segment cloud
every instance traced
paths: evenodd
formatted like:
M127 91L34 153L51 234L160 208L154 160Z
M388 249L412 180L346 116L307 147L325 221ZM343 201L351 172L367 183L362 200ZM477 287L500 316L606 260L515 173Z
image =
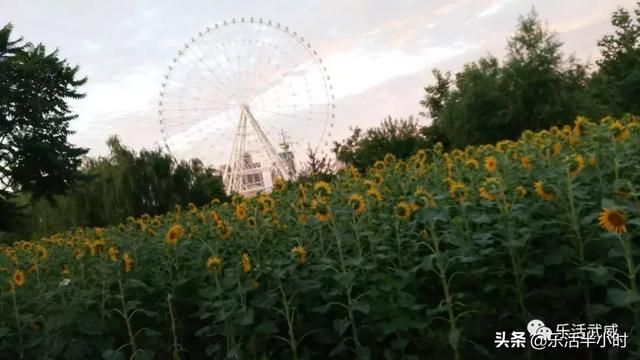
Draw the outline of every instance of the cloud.
M359 47L348 51L330 54L325 59L326 66L333 77L337 79L335 94L338 98L360 93L367 89L383 83L395 77L402 76L416 72L430 65L464 53L476 47L461 40L445 46L434 46L423 49L420 53L413 55L393 48L372 52Z
M127 73L117 75L110 81L94 83L88 83L83 90L88 95L83 99L72 103L73 109L80 117L72 123L75 131L90 131L96 124L106 120L123 117L133 113L153 111L154 106L153 102L157 99L164 69L154 64L145 64L131 69Z
M486 8L476 15L477 18L481 18L495 14L508 4L518 0L499 0L497 1L493 1L493 2L490 6Z

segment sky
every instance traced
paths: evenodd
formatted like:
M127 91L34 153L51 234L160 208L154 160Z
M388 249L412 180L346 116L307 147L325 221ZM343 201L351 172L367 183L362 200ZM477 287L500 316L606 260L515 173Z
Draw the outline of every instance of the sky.
M435 68L457 72L466 63L490 54L500 57L505 53L508 37L514 31L519 15L528 13L533 7L564 44L562 51L592 65L598 57L597 39L612 31L610 15L619 6L633 8L636 0L316 0L214 0L202 1L115 0L109 1L71 0L0 0L0 26L10 21L14 26L14 36L23 36L27 41L43 43L48 49L57 49L70 64L80 66L80 75L88 77L88 82L82 89L87 97L72 104L79 117L70 126L76 133L69 138L71 142L90 149L89 155L105 155L107 150L105 143L109 136L117 134L125 145L137 150L164 144L158 113L161 87L169 65L180 49L207 26L240 17L260 17L282 23L306 38L323 62L331 79L335 101L335 119L330 141L344 139L355 126L366 128L377 125L389 115L395 118L415 116L423 123L429 121L418 116L425 87L433 81L431 70ZM224 140L229 142L234 136L229 133Z

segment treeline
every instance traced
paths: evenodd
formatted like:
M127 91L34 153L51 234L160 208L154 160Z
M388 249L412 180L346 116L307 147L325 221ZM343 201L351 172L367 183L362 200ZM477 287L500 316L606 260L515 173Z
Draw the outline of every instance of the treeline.
M400 158L408 157L416 147L430 147L439 142L449 149L495 142L506 139L514 140L525 130L537 130L568 124L579 115L595 119L610 115L618 117L626 113L640 114L640 1L637 6L633 12L620 7L611 17L614 33L603 36L597 43L601 55L594 67L581 63L573 57L564 55L557 34L548 29L534 11L520 18L515 32L507 40L507 55L501 60L493 56L487 56L466 64L461 71L454 74L433 69L434 83L425 87L425 94L420 103L425 109L423 114L430 122L429 126L419 126L416 120L386 120L379 128L366 130L355 129L351 137L334 145L338 160L354 165L363 170L389 152Z
M215 169L205 166L198 158L187 161L177 161L161 149L134 151L123 146L115 135L107 141L110 153L107 157L85 158L81 171L88 176L88 180L79 182L66 194L55 196L52 200L40 199L30 204L24 212L24 231L16 231L13 237L37 237L79 226L99 227L121 223L129 216L138 217L144 214L157 215L166 213L178 205L185 207L190 203L200 206L215 199L226 200L221 176Z

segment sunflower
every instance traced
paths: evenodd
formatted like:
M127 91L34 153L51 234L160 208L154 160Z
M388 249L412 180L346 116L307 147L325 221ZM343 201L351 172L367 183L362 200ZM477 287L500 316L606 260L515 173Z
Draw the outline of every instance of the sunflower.
M598 219L600 226L604 229L610 232L614 233L621 234L626 232L625 217L623 213L619 210L615 209L604 208L600 213Z
M26 280L24 272L21 270L16 270L13 275L13 284L18 287L22 287L25 284Z
M70 272L69 268L67 264L65 264L62 266L61 275L65 275L70 274Z
M236 205L235 208L234 212L236 219L240 220L244 220L246 218L247 214L246 215L247 211L246 206L244 203L240 203Z
M174 224L169 230L166 235L165 237L165 241L166 243L171 245L175 245L179 239L183 236L184 232L184 231L183 227L179 224Z
M527 170L529 170L531 169L531 165L529 157L525 156L524 156L520 159L522 167Z
M296 247L292 248L291 252L297 256L299 264L303 265L304 264L306 263L306 251L304 247L302 246L294 246Z
M222 269L222 260L220 257L216 256L211 256L207 259L206 264L206 268L209 272L210 271L214 270L219 273Z
M470 158L465 161L465 165L468 167L473 169L476 170L479 168L479 163L476 159L472 158Z
M422 186L418 186L414 194L415 199L412 205L413 206L414 204L421 208L425 206L429 206L431 208L436 208L436 203L434 198L432 194L424 189Z
M450 180L449 183L449 191L451 198L460 202L464 201L467 192L466 187L464 183L454 180Z
M210 214L209 215L210 219L217 225L222 221L219 215L215 210L211 210Z
M484 158L484 167L487 172L492 173L496 171L497 167L497 161L495 157L491 156Z
M271 211L275 208L275 201L267 194L263 194L258 198L259 208L262 214L266 214Z
M108 248L108 255L109 257L112 262L116 262L118 260L118 256L119 252L117 248L118 247L112 246Z
M364 199L360 194L354 193L348 197L348 202L352 209L355 214L358 215L362 214L365 210L366 206L366 204Z
M559 154L561 152L562 148L562 144L560 143L555 143L552 147L552 155L555 156Z
M396 157L392 154L389 153L385 155L383 159L385 165L389 165L390 164L396 160Z
M211 204L212 205L216 205L220 204L221 201L219 200L221 199L216 198L212 199Z
M247 221L247 225L252 228L255 228L256 224L256 220L255 217L248 217L246 221Z
M44 260L48 258L48 252L46 248L44 246L40 245L36 245L36 250L38 258L40 261Z
M619 121L614 121L609 127L609 129L614 136L614 138L618 141L623 141L630 137L630 131Z
M131 271L133 263L133 260L130 255L126 252L125 252L122 257L125 274Z
M586 133L587 127L587 126L591 124L587 118L583 116L578 116L575 121L574 125L573 132L576 136L580 136Z
M241 259L242 267L242 271L245 273L247 273L251 271L251 264L249 255L247 253L243 253Z
M425 150L423 149L419 149L414 156L415 160L419 163L423 164L426 162L427 158L427 154Z
M103 236L105 229L101 227L95 227L94 229L96 236L101 237Z
M314 191L317 191L320 195L325 196L331 194L332 190L331 185L326 182L322 181L319 181L314 184Z
M383 199L382 195L379 190L375 187L367 190L367 195L372 196L376 201L380 201Z
M534 190L537 195L542 199L546 201L549 201L555 198L553 193L546 192L543 182L539 180L534 183Z
M320 222L325 222L331 219L331 213L329 207L325 204L327 203L316 201L318 200L313 200L312 207L316 211L314 217Z
M489 201L494 201L496 198L496 196L487 191L485 187L483 186L479 188L479 196Z
M520 185L518 186L517 186L515 190L516 194L517 197L521 198L525 196L526 196L527 192L526 188L524 186Z
M224 221L221 221L217 226L216 228L218 231L222 239L227 239L231 238L233 230L232 226L228 223Z
M573 155L569 160L569 175L573 177L577 176L582 170L584 168L585 164L584 158L580 155Z
M410 218L413 210L410 204L405 201L401 201L400 203L396 204L396 216L404 220L406 220Z
M286 183L281 177L277 177L274 181L273 185L273 189L276 191L280 191L284 190Z
M348 173L349 171L349 175L352 179L356 179L360 177L360 173L356 167L352 165L351 164L347 170Z

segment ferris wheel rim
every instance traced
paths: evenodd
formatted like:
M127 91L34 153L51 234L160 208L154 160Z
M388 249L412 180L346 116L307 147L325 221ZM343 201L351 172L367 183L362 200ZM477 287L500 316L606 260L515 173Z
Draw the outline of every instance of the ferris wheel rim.
M333 85L325 63L323 59L309 41L292 29L270 19L250 17L241 17L214 23L213 25L207 26L202 30L190 37L190 41L185 42L182 47L178 50L176 55L168 66L163 78L158 111L162 140L167 151L174 156L174 152L169 144L166 113L168 109L163 108L166 103L167 87L176 66L181 58L190 48L191 44L197 44L198 40L202 40L206 35L218 30L228 27L244 24L257 24L269 29L278 31L293 39L297 44L303 48L316 69L321 76L323 87L326 110L326 116L321 127L319 136L312 139L315 143L312 150L315 152L321 147L324 141L324 146L328 146L332 136L331 130L334 126L336 105L335 104L335 95L333 91ZM258 113L262 110L257 109ZM229 118L230 122L234 120Z

